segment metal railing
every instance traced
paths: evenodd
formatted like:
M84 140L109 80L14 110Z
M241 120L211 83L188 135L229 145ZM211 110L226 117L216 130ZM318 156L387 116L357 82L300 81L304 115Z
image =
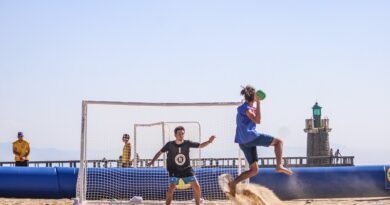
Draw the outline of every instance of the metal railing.
M325 156L320 156L316 157L283 157L284 164L289 167L300 167L335 166L354 166L354 156L333 157ZM239 158L203 158L201 159L191 159L191 165L195 167L216 167L227 168L231 167L233 168L238 167L239 163ZM80 160L63 160L61 161L30 161L29 164L30 167L80 167ZM111 160L104 159L100 160L87 160L87 167L100 168L105 168L122 167L121 161L117 160ZM276 158L273 158L259 158L258 162L260 167L276 167ZM147 163L151 161L151 159L137 159L137 166L134 164L130 167L147 167ZM155 160L153 167L164 167L165 163L163 159ZM4 166L9 167L15 166L15 161L9 161L7 162L0 162L0 167ZM245 159L241 159L241 163L245 165Z

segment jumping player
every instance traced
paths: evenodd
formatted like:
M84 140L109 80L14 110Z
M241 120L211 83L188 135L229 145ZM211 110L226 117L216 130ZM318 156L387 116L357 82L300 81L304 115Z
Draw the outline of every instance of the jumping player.
M238 183L244 180L254 176L258 174L258 156L256 148L258 146L274 146L274 149L276 157L276 172L284 173L288 175L292 175L294 173L291 170L284 167L282 162L283 146L283 142L282 140L266 134L260 133L256 131L256 124L260 124L261 120L260 101L257 95L254 87L248 85L242 89L241 94L245 97L245 102L237 108L236 125L237 123L235 138L235 143L238 143L245 156L246 159L250 165L250 169L240 174L237 178L230 182L229 181L230 193L231 195L235 196L235 188ZM256 102L256 107L253 106Z
M147 165L149 166L153 165L154 161L158 159L161 154L167 152L167 169L169 173L169 186L166 197L166 205L170 205L173 198L173 194L181 178L185 184L190 184L192 188L194 193L195 203L198 205L200 204L201 189L199 184L196 178L193 170L190 164L190 160L189 156L190 148L201 148L205 147L214 141L215 136L210 136L209 140L202 143L193 142L188 140L184 140L185 130L183 126L179 126L175 128L174 132L176 140L166 143L162 148Z

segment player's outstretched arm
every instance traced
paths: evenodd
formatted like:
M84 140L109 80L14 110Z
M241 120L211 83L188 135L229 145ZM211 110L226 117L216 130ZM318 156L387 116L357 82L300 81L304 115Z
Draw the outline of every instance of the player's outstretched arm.
M154 164L154 161L158 159L162 153L160 150L159 152L157 152L155 156L153 158L147 165L149 167Z
M199 145L199 148L201 148L205 147L210 144L214 141L216 137L213 135L209 137L209 140L204 142Z

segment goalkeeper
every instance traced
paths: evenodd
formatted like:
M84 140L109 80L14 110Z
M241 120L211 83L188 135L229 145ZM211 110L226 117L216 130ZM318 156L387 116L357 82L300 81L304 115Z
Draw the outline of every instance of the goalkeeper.
M174 132L176 140L166 143L162 148L147 165L148 166L153 165L154 161L158 159L161 154L167 152L167 169L169 173L169 186L166 197L166 204L170 205L173 198L173 194L181 178L186 184L190 184L192 188L194 193L195 203L198 205L200 204L201 189L193 170L190 164L190 160L189 156L190 148L201 148L205 147L214 141L215 136L210 136L209 140L202 143L193 142L188 140L184 140L185 130L183 126L179 126L175 128Z

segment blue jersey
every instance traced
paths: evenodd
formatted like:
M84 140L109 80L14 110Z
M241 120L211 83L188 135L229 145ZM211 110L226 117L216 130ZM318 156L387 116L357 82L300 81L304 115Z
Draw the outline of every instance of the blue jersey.
M245 144L254 140L258 138L261 134L256 131L256 125L246 114L246 110L251 110L255 111L256 109L248 104L246 101L244 104L240 105L237 109L236 124L237 128L236 126L235 142L239 144Z

